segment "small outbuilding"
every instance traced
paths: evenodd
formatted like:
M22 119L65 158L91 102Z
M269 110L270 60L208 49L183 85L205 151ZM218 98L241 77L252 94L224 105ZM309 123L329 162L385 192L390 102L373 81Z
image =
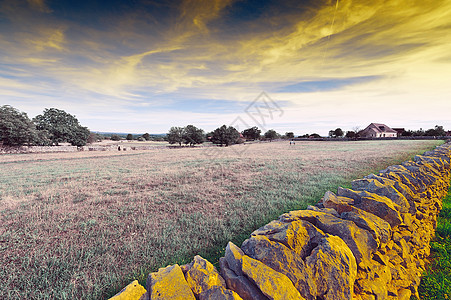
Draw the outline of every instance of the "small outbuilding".
M394 130L388 126L384 124L376 123L372 123L363 130L359 132L359 137L368 138L376 138L393 137L397 137L398 132Z

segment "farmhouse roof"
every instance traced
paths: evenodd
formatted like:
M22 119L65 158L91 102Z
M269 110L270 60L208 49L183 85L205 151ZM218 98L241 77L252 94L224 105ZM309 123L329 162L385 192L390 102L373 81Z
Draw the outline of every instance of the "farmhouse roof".
M397 131L396 131L384 124L378 123L372 123L366 128L370 129L370 128L379 133L397 133Z

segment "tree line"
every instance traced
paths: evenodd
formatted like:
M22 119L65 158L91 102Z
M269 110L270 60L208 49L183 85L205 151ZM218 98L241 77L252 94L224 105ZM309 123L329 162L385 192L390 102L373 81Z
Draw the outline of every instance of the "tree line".
M113 141L119 141L123 139L130 141L134 140L141 141L165 141L164 135L153 135L148 133L140 134L130 134L132 133L126 134L120 134L114 133L112 134L105 133L101 134L96 134L102 138L100 139L109 139Z
M110 138L117 141L122 139L143 141L148 140L160 141L164 140L169 142L170 144L189 145L201 144L206 141L210 141L215 144L223 145L227 146L231 144L240 143L246 140L258 140L291 139L295 138L294 132L286 132L283 136L272 129L261 135L261 130L254 126L241 132L232 127L228 127L224 125L211 132L205 134L204 131L192 125L184 127L172 127L165 137L157 136L152 136L147 133L140 135L134 135L130 134L121 136L114 133ZM403 131L399 136L437 136L435 137L445 136L447 133L441 125L434 128L426 130L419 129L415 131L411 130ZM361 131L359 126L355 126L353 129L345 132L340 127L329 131L328 138L340 138L344 137L349 139L358 138ZM297 138L323 138L318 133L298 135Z
M56 145L67 142L75 146L81 146L86 145L91 134L88 128L81 126L76 117L62 110L54 108L45 109L43 113L31 119L24 113L9 105L4 105L0 107L0 141L3 145L10 146L35 145L45 146L52 145Z
M261 130L255 126L244 130L240 132L235 128L231 126L222 125L211 132L205 133L204 130L198 128L193 125L188 125L184 127L171 127L167 135L167 141L171 144L177 144L180 146L183 144L193 146L197 144L201 144L207 141L222 146L227 146L242 143L245 141L259 140L263 138L271 141L272 140L288 136L292 139L295 135L291 132L282 136L272 129L269 130L262 135L261 134Z
M408 137L416 137L427 136L442 137L447 135L447 131L445 130L443 126L437 125L435 127L430 129L424 130L421 128L418 130L404 130L398 134L401 136ZM344 132L341 128L337 128L334 130L330 130L328 136L331 138L338 138L342 137L351 138L358 138L361 131L359 127L354 127L354 129L349 131Z
M445 136L447 135L447 131L445 130L443 126L436 125L435 127L430 129L424 130L421 128L418 130L409 130L402 132L401 136Z
M9 105L2 105L0 109L0 143L6 146L39 145L45 146L66 143L76 146L82 146L102 139L101 135L91 132L88 128L81 125L76 117L62 110L54 108L44 109L43 113L31 119L24 113ZM251 140L257 140L291 139L295 138L293 131L282 135L271 129L262 134L261 130L255 126L239 132L235 127L223 125L210 132L206 133L201 129L193 125L188 125L184 127L171 127L166 137L153 136L148 133L136 137L131 134L126 135L126 140L165 140L172 144L193 146L207 141L222 146L227 146ZM409 130L402 132L400 136L445 136L447 133L442 126L437 125L433 128L425 130L421 129L415 131ZM360 131L357 126L350 131L344 132L340 127L329 131L329 138L357 138ZM298 136L298 138L321 138L317 133ZM121 135L113 134L108 137L112 140L122 140Z
M106 136L91 132L88 128L81 125L75 116L56 108L45 108L42 114L30 119L27 114L9 105L4 105L0 107L0 144L7 146L14 146L31 145L45 146L58 145L62 143L69 143L74 146L82 146L100 140ZM241 143L247 140L258 140L263 139L273 140L279 138L293 138L294 134L290 131L283 136L279 134L274 130L269 130L262 135L261 130L254 126L245 130L240 133L235 127L223 125L211 132L207 133L193 125L188 125L184 127L171 127L165 138L158 136L153 136L148 133L136 137L131 134L126 134L125 139L130 140L166 140L171 144L188 145L192 146L208 141L221 146L228 146L234 144ZM117 141L123 139L119 134L113 134L109 136L109 139Z

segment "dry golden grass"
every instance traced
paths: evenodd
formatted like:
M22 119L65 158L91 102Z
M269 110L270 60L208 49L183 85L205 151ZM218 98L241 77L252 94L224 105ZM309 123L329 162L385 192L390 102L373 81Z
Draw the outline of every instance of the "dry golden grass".
M198 253L213 260L222 254L222 249L230 239L238 244L253 230L288 210L303 208L317 201L326 190L347 184L355 178L404 160L436 146L439 141L367 141L363 142L298 142L294 147L285 142L262 143L221 148L189 148L118 152L92 152L4 155L0 156L0 265L1 299L99 299L113 295L133 278L144 281L148 272L170 263L184 263Z

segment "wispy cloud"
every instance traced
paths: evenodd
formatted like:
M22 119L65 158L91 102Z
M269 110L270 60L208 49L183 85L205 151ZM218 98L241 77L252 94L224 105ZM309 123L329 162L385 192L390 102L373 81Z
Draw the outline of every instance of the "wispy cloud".
M46 5L45 0L27 0L27 1L33 10L34 9L43 13L50 13L53 11Z

